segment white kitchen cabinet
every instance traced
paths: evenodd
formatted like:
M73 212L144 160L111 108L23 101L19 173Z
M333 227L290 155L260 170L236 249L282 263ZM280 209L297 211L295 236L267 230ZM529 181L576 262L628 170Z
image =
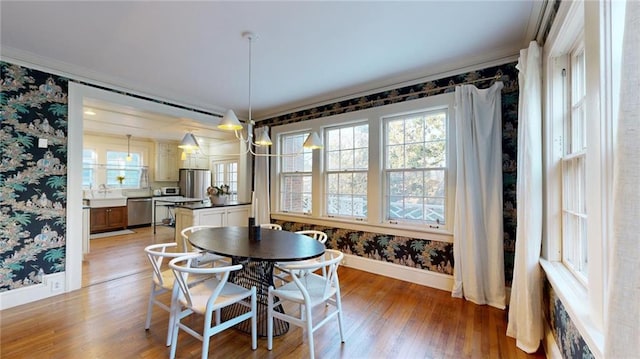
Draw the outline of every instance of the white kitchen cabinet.
M182 238L180 232L185 228L195 225L208 225L217 227L230 226L247 226L248 218L251 206L249 205L238 205L234 206L229 206L205 208L194 209L179 207L175 207L175 216L176 222L175 239L180 249L182 248Z
M180 168L201 169L210 169L209 160L209 156L201 152L194 153L185 155L185 159L180 161ZM179 155L182 156L182 150L179 150Z
M250 206L237 206L233 207L227 207L226 220L226 226L247 226L250 209Z
M155 181L165 181L178 182L179 154L177 143L173 142L159 142L155 145L156 154Z

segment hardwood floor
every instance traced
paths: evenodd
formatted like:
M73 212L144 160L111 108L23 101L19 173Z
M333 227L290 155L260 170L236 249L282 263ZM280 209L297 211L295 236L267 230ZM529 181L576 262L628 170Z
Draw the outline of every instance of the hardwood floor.
M107 240L92 240L92 250L83 271L85 285L82 289L0 312L0 358L168 358L169 348L164 345L169 314L155 307L150 331L143 330L150 284L150 269L142 250L147 244L170 241L173 233L171 228L161 227L155 237L150 229L136 229L136 234L112 237ZM450 293L376 275L345 267L339 267L345 322L345 343L340 343L337 322L328 323L314 333L316 358L544 358L543 350L530 356L517 349L514 340L506 337L506 312L486 306L479 306L460 299L451 298ZM303 358L309 356L302 330L294 327L287 334L274 339L273 351L266 350L266 338L259 339L257 351L250 350L250 336L231 329L211 337L209 358ZM177 358L200 358L201 342L182 331L179 336ZM192 325L201 325L195 317Z

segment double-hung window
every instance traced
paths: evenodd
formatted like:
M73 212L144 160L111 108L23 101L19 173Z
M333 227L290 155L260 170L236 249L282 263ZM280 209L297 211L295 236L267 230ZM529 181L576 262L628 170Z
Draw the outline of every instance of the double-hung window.
M223 162L217 162L213 164L213 185L216 186L228 185L231 193L229 197L232 200L237 200L238 184L238 161L225 161Z
M127 162L127 157L130 153L119 151L106 151L106 185L112 187L140 188L140 181L142 161L140 153L130 152L131 160Z
M83 188L87 189L91 189L96 183L96 176L97 154L95 150L91 149L83 149L82 160L83 167L82 172L82 184Z
M545 216L541 263L547 278L569 314L571 321L596 357L602 357L608 271L609 247L608 241L613 230L612 210L613 206L613 169L618 97L617 90L621 84L619 71L625 2L588 2L561 2L557 16L544 47L545 91L544 143Z
M303 148L304 141L309 136L308 132L284 134L280 138L280 153L282 156L280 162L280 204L279 208L284 212L310 214L312 206L312 150Z
M562 260L580 281L586 282L588 271L587 251L588 247L587 238L586 183L586 155L587 149L585 111L585 58L584 47L581 42L571 50L568 71L563 71L565 86L569 91L565 96L569 106L566 110L563 123L563 155L561 159L562 169Z
M361 219L367 217L367 181L369 157L369 131L368 122L359 124L334 127L325 129L325 158L326 168L325 175L326 213L328 217L344 217L356 219Z
M375 226L385 233L404 233L408 230L437 233L448 240L451 234L455 193L455 123L450 119L454 106L454 93L447 93L429 97L287 124L273 127L278 157L272 169L273 182L271 186L273 215L277 219L295 218L295 214L306 214L315 221L333 222L346 224ZM323 148L316 150L303 149L303 143L311 131L322 134Z
M448 223L447 212L447 135L448 109L442 108L384 118L384 162L385 194L385 219L392 223L427 224L436 229Z

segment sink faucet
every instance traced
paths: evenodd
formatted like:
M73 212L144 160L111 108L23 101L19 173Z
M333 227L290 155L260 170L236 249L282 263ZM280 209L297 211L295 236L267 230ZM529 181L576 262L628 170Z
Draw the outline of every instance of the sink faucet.
M100 184L99 187L99 193L102 193L104 197L106 197L107 191L107 189L106 184Z

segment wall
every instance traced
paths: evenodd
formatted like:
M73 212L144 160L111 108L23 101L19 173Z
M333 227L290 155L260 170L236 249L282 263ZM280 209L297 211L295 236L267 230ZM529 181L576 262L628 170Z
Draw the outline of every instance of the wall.
M65 268L65 243L67 194L67 134L68 128L67 105L68 79L0 61L2 91L0 97L0 151L2 155L0 169L0 292L42 283L42 274L62 272ZM48 144L45 149L38 147L39 139L46 140Z
M543 309L545 318L552 333L554 339L564 359L578 358L587 359L594 358L593 354L573 322L559 297L557 296L553 287L545 278L543 289L543 300L544 304Z
M504 225L504 246L505 282L510 286L513 273L516 225L516 200L515 195L516 179L518 95L519 97L517 63L513 62L418 84L385 91L312 108L261 121L260 125L276 126L380 106L431 96L454 91L455 84L482 78L489 78L499 75L505 86L502 91L502 144L504 207L503 211ZM335 228L323 227L329 234L329 246L345 252L363 257L446 274L453 274L453 244L443 242ZM310 227L303 223L281 222L286 228ZM477 84L482 88L490 86L495 81L486 81Z

